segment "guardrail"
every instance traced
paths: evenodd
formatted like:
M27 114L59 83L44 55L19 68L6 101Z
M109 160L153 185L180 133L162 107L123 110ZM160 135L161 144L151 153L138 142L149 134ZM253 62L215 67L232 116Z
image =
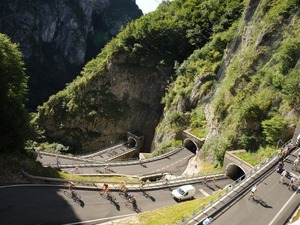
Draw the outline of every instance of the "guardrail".
M59 155L59 157L64 158L71 159L75 159L73 160L75 161L70 164L66 164L60 165L59 169L60 168L72 168L77 166L84 167L97 167L109 165L112 166L121 166L133 164L144 164L144 163L156 161L160 159L168 157L176 153L184 148L185 147L181 147L169 152L162 155L147 159L139 160L137 158L133 158L129 159L110 162L104 161L98 161L98 163L95 163L95 161L91 160L74 157L64 156ZM77 159L82 161L91 162L89 163L80 163L76 162ZM50 166L57 167L55 162L49 165ZM49 155L56 156L56 154L50 153L46 153L47 156L47 154ZM129 150L132 151L132 150L133 149Z
M97 151L97 152L91 154L79 155L74 155L77 157L84 158L88 158L96 156L101 155L107 152L111 149L118 148L116 147L122 146L127 144L127 142L123 141L124 142L119 142L115 144L113 144L110 146L109 146Z
M215 173L213 174L207 174L204 176L195 175L193 176L185 176L172 179L170 179L167 183L164 179L160 179L155 181L146 181L143 187L143 190L150 190L154 189L167 188L177 186L188 183L201 183L201 182L205 183L212 180L224 179L226 177L224 173ZM87 186L95 186L95 183L100 183L94 180L87 180L85 181L73 179L68 180L60 178L52 178L32 175L22 170L23 175L31 179L42 180L52 182L56 182L65 183L69 181L70 181ZM136 183L127 183L127 187L132 191L139 190L141 190L138 182ZM109 183L112 190L120 188L119 187L119 183L117 182L106 182ZM168 172L164 172L162 173L158 173L155 175L161 175L162 178ZM117 176L126 176L128 175L116 174L114 175ZM131 176L134 177L136 176Z

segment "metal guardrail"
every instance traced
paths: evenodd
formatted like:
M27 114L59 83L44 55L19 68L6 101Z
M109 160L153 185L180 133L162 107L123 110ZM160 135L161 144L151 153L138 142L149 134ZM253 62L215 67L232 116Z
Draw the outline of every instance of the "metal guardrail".
M120 142L110 145L112 146L109 146L97 151L97 152L91 154L77 155L74 156L82 158L87 158L95 156L102 155L102 154L107 152L111 149L121 146L125 145L128 143L125 141L121 142Z
M187 176L169 180L168 184L163 180L152 181L145 182L143 189L144 190L148 190L166 188L182 185L180 184L186 184L187 182L191 183L195 183L206 182L210 180L216 179L216 180L220 179L224 179L226 176L222 173L217 173L213 174L208 174L204 176ZM42 180L52 182L66 183L66 182L70 181L87 186L95 186L95 183L99 183L99 182L92 180L87 180L85 181L73 179L68 180L60 178L52 178L32 175L22 170L23 175L31 179ZM141 190L139 183L127 183L126 186L132 191L137 190ZM120 184L119 182L105 182L110 184L111 189L114 190L118 189ZM121 176L126 176L124 175L120 175L116 174L114 175ZM161 173L162 177L165 173Z
M72 168L77 166L84 167L97 167L109 165L112 166L120 166L136 164L144 164L144 163L156 161L170 156L176 153L184 148L185 147L179 147L181 148L177 148L170 152L166 153L162 155L147 159L139 160L137 158L133 158L124 160L116 160L111 162L107 161L98 161L98 163L95 163L95 160L81 159L83 158L74 157L59 155L59 157L69 159L74 159L74 161L70 164L66 164L60 165L60 168ZM91 163L80 163L76 162L77 158L79 162L80 161L84 161L89 162ZM55 156L58 154L49 153L45 153L45 155L50 155ZM57 168L56 163L53 163L48 166L51 166ZM126 153L122 152L119 156ZM131 148L128 152L132 151L132 149Z

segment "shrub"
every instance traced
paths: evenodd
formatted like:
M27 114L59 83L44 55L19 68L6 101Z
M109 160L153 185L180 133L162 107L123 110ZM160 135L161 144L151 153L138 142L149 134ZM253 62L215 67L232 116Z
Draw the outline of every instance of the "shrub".
M270 119L266 120L265 119L262 123L263 130L263 133L265 136L267 142L271 144L277 143L275 142L280 139L284 139L284 134L287 128L288 123L285 119L278 115L276 115Z

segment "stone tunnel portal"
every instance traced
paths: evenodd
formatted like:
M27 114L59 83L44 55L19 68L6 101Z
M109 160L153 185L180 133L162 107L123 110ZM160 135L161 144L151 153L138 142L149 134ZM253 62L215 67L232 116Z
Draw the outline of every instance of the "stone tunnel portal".
M198 152L196 151L200 149L199 148L197 144L192 140L187 138L187 139L184 140L183 146L195 154Z
M236 180L240 178L243 180L245 177L246 173L244 169L237 165L232 163L231 163L226 166L226 175L233 180Z
M133 137L129 137L128 140L128 147L131 147L132 148L137 146L137 142Z

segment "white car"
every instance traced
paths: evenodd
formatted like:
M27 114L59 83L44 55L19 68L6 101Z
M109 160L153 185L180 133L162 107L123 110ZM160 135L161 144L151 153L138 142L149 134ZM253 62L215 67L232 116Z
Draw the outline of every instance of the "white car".
M183 200L192 199L194 197L196 190L192 185L185 185L183 186L182 186L172 191L172 197L176 200L180 201Z

